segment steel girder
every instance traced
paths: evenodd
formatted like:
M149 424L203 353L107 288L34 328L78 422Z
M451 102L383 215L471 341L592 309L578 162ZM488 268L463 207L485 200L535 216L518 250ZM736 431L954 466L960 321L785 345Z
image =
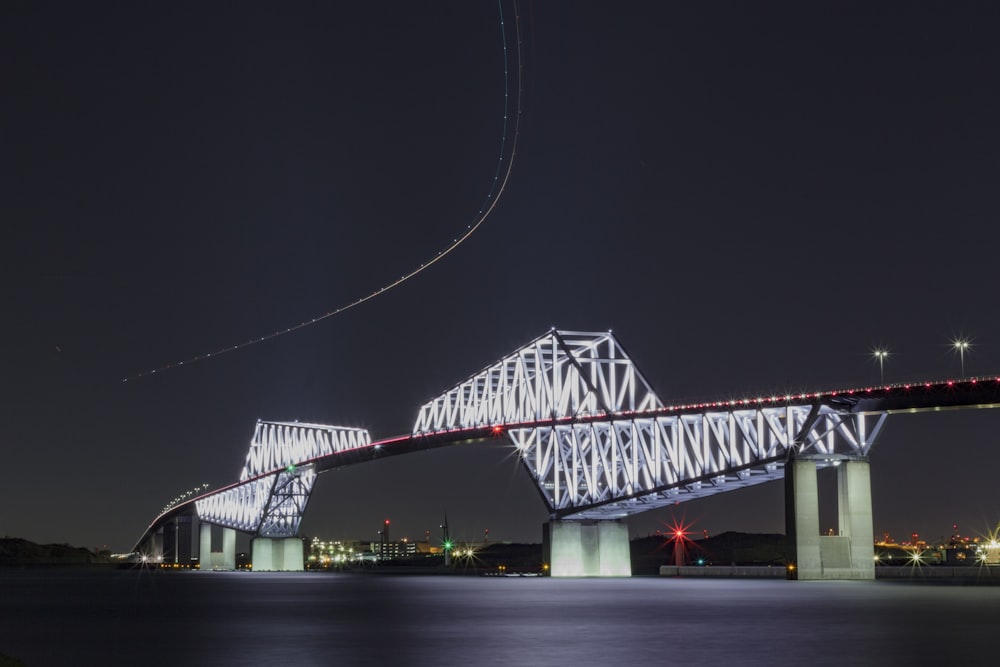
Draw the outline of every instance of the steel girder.
M269 501L264 509L257 534L266 537L291 537L296 535L317 476L314 464L298 468L292 465L286 470L276 474Z
M258 421L239 483L197 500L195 506L200 520L266 537L293 537L297 532L317 475L316 465L310 462L325 456L371 446L371 439L367 430L362 429L293 422L274 422Z
M508 433L553 515L562 518L619 518L671 504L780 478L785 461L792 455L817 459L819 466L836 465L843 459L866 456L887 415L841 413L824 407L817 412L805 405L745 410L628 418L531 428L511 428Z
M271 422L258 420L240 479L244 481L265 473L321 457L357 448L370 446L371 440L368 431L363 429L294 422Z
M252 533L256 533L275 480L275 475L269 475L235 485L199 499L195 501L196 512L201 521Z
M659 400L610 332L602 333L573 332L552 330L421 407L412 435L427 435L457 429L540 421L550 419L606 414L622 411L644 410L661 407Z
M413 437L493 426L503 429L516 446L523 464L533 477L552 515L561 518L619 518L666 505L782 477L784 462L791 456L816 458L821 466L835 464L844 458L866 456L884 422L886 413L858 414L823 403L732 409L665 408L611 333L564 332L552 330L423 406L413 429Z

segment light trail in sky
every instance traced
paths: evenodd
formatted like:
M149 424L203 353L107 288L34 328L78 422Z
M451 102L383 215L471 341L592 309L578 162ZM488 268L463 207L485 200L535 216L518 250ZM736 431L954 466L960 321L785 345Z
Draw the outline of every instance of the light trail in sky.
M456 249L482 225L494 210L509 181L516 152L522 110L523 72L519 19L516 1L514 5L516 58L517 66L517 99L511 123L510 94L510 59L502 4L502 0L498 0L504 67L504 103L503 124L498 161L491 188L482 206L473 222L469 224L460 236L430 259L393 281L365 295L326 313L259 337L213 351L171 363L123 378L122 383L143 378L232 352L301 330L358 306L389 291L421 273Z

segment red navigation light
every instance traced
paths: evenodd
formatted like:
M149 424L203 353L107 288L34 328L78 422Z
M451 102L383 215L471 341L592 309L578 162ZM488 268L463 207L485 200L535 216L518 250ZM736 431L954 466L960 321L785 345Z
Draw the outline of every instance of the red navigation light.
M502 426L498 425L495 425L492 430L494 434L500 434L504 431L503 430Z

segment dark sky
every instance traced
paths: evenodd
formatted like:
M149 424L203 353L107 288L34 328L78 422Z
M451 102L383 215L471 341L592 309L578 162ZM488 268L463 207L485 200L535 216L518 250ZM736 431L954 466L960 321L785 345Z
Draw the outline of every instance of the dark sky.
M497 2L375 3L263 2L63 3L11 1L0 7L0 221L0 418L0 533L40 541L128 550L165 502L193 486L235 481L257 418L366 427L376 439L409 432L420 405L548 329L613 330L664 401L864 385L880 378L871 348L888 345L885 381L944 378L961 372L949 340L969 336L966 374L1000 373L1000 316L995 305L1000 166L999 5L988 2L524 2L519 6L524 78L521 125L511 179L493 214L458 250L398 288L319 324L220 356L124 383L121 379L272 333L343 306L425 263L474 222L493 184L504 129L504 58ZM384 517L393 520L393 537L422 537L448 514L453 536L536 542L547 515L535 489L506 446L491 443L400 457L322 475L302 528L309 536L373 539ZM875 531L928 536L983 532L1000 520L995 477L1000 411L965 411L891 417L872 454ZM785 531L779 482L634 517L631 532L641 536L681 517L697 530ZM511 44L514 8L502 0Z

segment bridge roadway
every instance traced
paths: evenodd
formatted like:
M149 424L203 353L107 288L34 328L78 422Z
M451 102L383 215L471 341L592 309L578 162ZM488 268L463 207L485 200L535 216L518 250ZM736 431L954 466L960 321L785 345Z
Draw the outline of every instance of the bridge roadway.
M761 408L826 406L841 413L856 414L906 414L941 410L1000 407L1000 376L966 378L893 384L815 392L736 398L696 403L669 405L661 408L539 420L443 430L434 433L400 435L372 442L368 445L302 461L297 467L314 465L317 473L413 452L502 438L506 431L525 428L540 428L635 419L706 414ZM137 542L134 551L138 551L153 533L177 516L194 512L194 502L274 474L282 469L273 469L254 477L214 489L177 504L156 517ZM783 464L787 455L781 454L770 461ZM740 485L730 485L717 491L735 490ZM753 462L758 465L769 463L767 458ZM662 489L644 489L643 494ZM684 480L687 484L698 480Z

